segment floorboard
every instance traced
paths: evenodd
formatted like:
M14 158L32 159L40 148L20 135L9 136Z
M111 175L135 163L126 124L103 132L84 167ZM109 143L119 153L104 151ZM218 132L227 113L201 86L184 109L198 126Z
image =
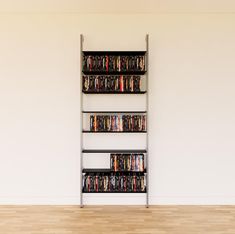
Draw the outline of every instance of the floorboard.
M142 206L87 206L82 209L78 206L0 206L0 233L3 234L94 234L175 234L235 234L235 206L152 206L148 209Z

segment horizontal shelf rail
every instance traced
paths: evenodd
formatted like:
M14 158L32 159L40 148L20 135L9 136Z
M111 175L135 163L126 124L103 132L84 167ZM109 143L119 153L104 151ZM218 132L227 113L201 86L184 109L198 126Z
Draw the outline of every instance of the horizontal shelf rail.
M107 168L86 168L81 171L84 173L104 173L111 174L109 173L120 174L142 174L146 173L146 169L143 171L114 171L109 168L105 169Z
M83 91L84 94L145 94L148 92L146 91L140 91L136 92L128 91Z
M121 113L119 114L125 113L123 114L127 113L131 113L129 114L133 113L137 113L142 114L147 113L147 111L97 111L93 110L95 111L82 111L82 113Z
M97 191L99 192L93 191L94 192L83 191L83 193L146 193L146 191L140 191L136 192L132 191L125 191L127 192L123 191L105 191L107 192L101 191Z
M112 134L121 133L125 133L123 134L128 133L147 133L147 131L93 131L83 130L82 133L95 133L93 134L98 133L114 133Z
M121 55L125 56L129 56L128 55L132 56L137 55L145 55L146 53L146 51L82 51L84 55L110 55L123 56Z
M89 71L83 70L82 73L86 75L143 75L147 72L145 71L140 71L142 70L138 71L98 71L100 70L94 71Z
M121 153L126 154L124 153L128 154L135 153L133 154L137 153L135 154L140 153L147 153L147 150L143 149L132 149L128 150L118 149L109 149L111 150L107 149L85 149L81 151L83 152L81 153Z

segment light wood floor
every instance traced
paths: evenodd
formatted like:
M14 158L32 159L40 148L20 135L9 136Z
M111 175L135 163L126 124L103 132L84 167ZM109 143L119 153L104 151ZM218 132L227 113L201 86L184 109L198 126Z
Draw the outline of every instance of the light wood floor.
M0 206L0 233L3 234L77 234L100 234L104 233L111 234L185 234L235 234L235 206L153 206L148 209L138 206L98 206L86 207L82 209L77 206Z

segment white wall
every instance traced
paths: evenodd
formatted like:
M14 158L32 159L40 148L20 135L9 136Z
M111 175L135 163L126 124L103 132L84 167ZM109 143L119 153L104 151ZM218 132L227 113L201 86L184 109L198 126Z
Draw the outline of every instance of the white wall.
M58 1L51 0L0 0L0 12L23 12L38 13L42 12L57 13L65 12L82 13L141 13L180 13L184 12L197 13L216 13L220 12L227 13L235 13L235 4L234 0L166 0L127 0L118 0L118 2L115 0L91 0L87 1L83 0L56 0Z
M235 94L234 90L235 80L235 14L167 14L133 15L40 14L25 14L0 14L0 204L79 204L79 162L80 136L79 107L80 103L79 34L85 34L85 49L138 49L144 47L144 35L150 33L150 159L150 204L235 204L235 172L234 168L235 160L235 111L234 106ZM95 200L89 197L86 201L90 203L114 202L118 204L129 202L138 203L142 201L142 196L129 195L126 200L117 195L109 199L104 195L96 196Z

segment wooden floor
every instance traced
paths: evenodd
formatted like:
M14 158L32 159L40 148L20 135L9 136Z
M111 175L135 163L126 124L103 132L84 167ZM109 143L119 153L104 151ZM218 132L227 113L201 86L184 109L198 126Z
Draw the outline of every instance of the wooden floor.
M104 233L111 234L185 234L235 234L235 206L153 206L147 209L145 207L135 206L98 206L86 207L82 209L76 206L0 206L0 233L3 234L77 234L100 234Z

